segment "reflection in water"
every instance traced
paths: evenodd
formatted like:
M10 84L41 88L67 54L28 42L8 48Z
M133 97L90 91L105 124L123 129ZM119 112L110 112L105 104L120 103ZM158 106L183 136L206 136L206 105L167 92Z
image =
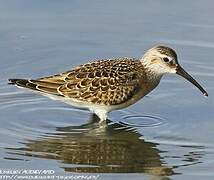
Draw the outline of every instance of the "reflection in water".
M172 175L173 171L171 167L164 166L161 160L160 152L157 148L155 143L147 142L143 140L141 136L134 128L108 121L108 126L100 126L97 122L97 117L94 115L89 123L79 126L61 127L57 127L57 133L53 134L47 134L41 138L36 140L28 140L25 144L26 147L22 148L8 148L7 150L9 154L13 154L25 156L30 156L42 158L59 160L62 164L60 166L64 168L65 171L76 172L87 172L106 173L127 172L125 173L143 172L155 175Z

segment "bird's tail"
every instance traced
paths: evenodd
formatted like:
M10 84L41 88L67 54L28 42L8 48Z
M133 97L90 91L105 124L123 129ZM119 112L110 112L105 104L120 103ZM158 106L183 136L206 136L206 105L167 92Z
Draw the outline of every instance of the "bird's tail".
M20 87L28 88L33 90L37 90L36 87L37 85L30 82L29 80L25 79L8 79L8 84L16 85Z
M57 95L60 95L57 90L57 89L59 86L59 84L54 83L46 82L39 80L35 80L19 79L8 79L8 84L16 85L16 86L29 89L42 92L45 93Z

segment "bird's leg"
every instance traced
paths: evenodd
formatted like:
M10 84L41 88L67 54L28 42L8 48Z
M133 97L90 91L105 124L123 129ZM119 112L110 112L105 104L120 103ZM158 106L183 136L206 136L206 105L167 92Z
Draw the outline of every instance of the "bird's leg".
M100 120L99 123L101 124L105 123L106 125L107 115L107 111L106 110L102 110L98 109L99 110L94 110L94 113L98 116Z

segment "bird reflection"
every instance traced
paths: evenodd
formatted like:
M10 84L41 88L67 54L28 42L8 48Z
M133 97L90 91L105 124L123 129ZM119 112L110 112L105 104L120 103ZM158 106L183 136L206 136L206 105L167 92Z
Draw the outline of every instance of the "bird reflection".
M60 127L56 127L56 133L46 134L36 140L26 140L24 148L10 148L10 153L25 156L30 156L48 159L54 159L61 162L60 167L64 168L65 171L73 172L102 173L131 173L142 172L154 175L159 175L168 176L174 174L173 169L165 164L161 161L160 150L157 149L157 144L145 141L139 133L132 127L118 123L114 123L109 120L107 121L108 125L100 126L98 122L99 120L97 116L93 115L90 121L86 124L78 126Z

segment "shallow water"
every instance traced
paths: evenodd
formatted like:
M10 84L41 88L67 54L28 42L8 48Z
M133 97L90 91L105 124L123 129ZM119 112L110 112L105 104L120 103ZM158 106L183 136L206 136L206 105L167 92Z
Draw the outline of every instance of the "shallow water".
M49 169L54 170L55 174L68 175L75 173L79 175L96 175L100 179L192 179L213 179L214 175L214 115L213 111L214 101L214 67L213 58L214 42L213 1L180 1L172 2L168 0L164 1L96 1L34 1L28 0L18 1L0 1L0 52L1 56L0 77L0 169ZM145 98L129 108L113 112L109 116L109 125L101 127L97 126L97 117L93 116L87 111L75 109L67 105L7 84L7 79L16 77L23 78L35 78L65 71L77 65L94 59L127 56L141 57L145 50L158 43L162 43L171 46L178 52L179 60L183 67L198 80L209 93L209 97L205 98L197 89L180 77L169 75L163 78L160 85Z

